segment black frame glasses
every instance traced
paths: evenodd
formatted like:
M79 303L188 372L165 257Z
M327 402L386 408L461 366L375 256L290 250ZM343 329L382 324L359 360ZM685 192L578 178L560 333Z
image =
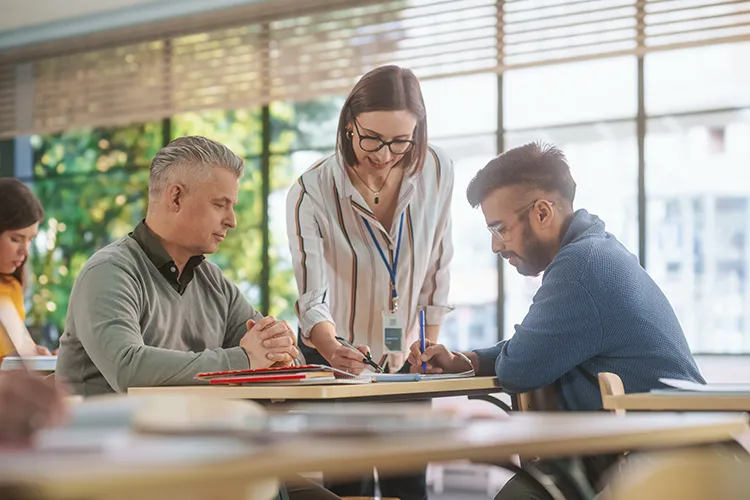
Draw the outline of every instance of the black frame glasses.
M509 229L514 224L519 221L518 216L524 213L525 211L533 209L539 201L546 201L550 206L554 206L555 203L550 201L539 198L517 210L513 214L510 218L513 219L507 224L501 221L487 227L488 231L501 242L506 241L506 239L502 233Z
M352 119L359 138L359 146L364 151L372 153L380 151L386 145L391 153L392 154L398 156L408 153L417 143L413 140L396 139L389 141L384 141L379 137L362 135L358 126L357 119ZM394 151L393 146L394 144L398 145L403 144L405 148L403 151ZM373 144L369 144L365 141L374 141Z

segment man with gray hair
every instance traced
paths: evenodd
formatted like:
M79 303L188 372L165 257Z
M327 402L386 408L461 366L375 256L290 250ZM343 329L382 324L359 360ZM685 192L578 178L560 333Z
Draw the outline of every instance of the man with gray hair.
M57 377L68 383L73 393L86 396L112 392L126 392L129 387L195 384L194 376L201 372L257 368L290 364L299 356L294 335L287 324L270 317L264 318L248 304L234 284L224 277L216 265L205 260L204 254L215 253L228 230L236 227L235 209L244 162L225 146L204 137L193 136L176 139L157 153L151 164L147 216L131 233L96 252L84 266L73 287L58 357Z
M128 387L195 384L194 376L201 372L247 369L292 364L299 355L295 342L296 337L286 323L269 316L264 318L247 303L235 285L225 278L217 266L205 260L204 254L215 253L228 230L236 227L235 207L244 162L225 146L204 137L192 136L176 139L158 152L150 166L148 215L133 232L96 252L84 266L73 287L58 357L56 378L68 383L73 393L86 396L111 392L126 392ZM299 476L283 484L288 500L340 500L338 496Z

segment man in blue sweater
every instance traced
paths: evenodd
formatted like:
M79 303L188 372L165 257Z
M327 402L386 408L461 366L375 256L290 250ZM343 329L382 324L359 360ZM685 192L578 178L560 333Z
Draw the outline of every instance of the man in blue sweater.
M576 186L563 153L555 147L532 143L508 151L490 161L473 179L466 192L471 206L481 205L492 238L492 250L503 257L523 275L534 276L544 272L542 283L526 316L511 338L486 349L478 349L462 355L451 352L441 345L430 345L421 356L418 344L412 345L409 360L414 368L426 361L431 372L459 372L468 369L467 357L478 376L496 374L502 386L511 392L528 392L554 383L558 391L558 405L567 411L600 410L602 405L597 378L599 372L614 372L622 378L626 392L644 392L660 386L659 377L703 382L678 320L665 295L628 250L612 235L606 232L604 222L585 210L573 208Z

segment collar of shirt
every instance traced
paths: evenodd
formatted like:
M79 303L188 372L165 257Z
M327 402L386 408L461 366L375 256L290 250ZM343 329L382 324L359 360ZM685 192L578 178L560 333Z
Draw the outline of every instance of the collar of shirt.
M338 167L338 171L333 177L340 199L350 199L353 207L357 207L360 214L365 216L377 225L386 235L390 235L390 231L383 228L378 219L370 210L367 203L362 195L354 186L346 170L348 168L345 163L342 157L337 153L335 162ZM404 175L400 189L398 203L395 212L397 215L404 211L411 200L414 191L416 179L420 175Z
M155 234L149 229L144 220L142 220L130 235L139 245L149 259L175 290L182 296L187 286L194 276L195 269L205 260L205 256L199 255L191 257L186 264L180 277L174 261L164 248Z

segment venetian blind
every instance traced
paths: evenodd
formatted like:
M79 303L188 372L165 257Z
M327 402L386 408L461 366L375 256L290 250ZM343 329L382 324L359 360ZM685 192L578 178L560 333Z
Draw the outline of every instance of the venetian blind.
M359 76L375 66L393 63L413 69L423 79L481 72L499 72L516 68L700 45L750 40L750 0L407 0L373 1L270 0L241 8L68 41L40 48L29 48L0 55L0 137L26 133L47 133L87 126L105 126L160 118L187 111L260 105L275 100L303 100L322 95L346 93Z

